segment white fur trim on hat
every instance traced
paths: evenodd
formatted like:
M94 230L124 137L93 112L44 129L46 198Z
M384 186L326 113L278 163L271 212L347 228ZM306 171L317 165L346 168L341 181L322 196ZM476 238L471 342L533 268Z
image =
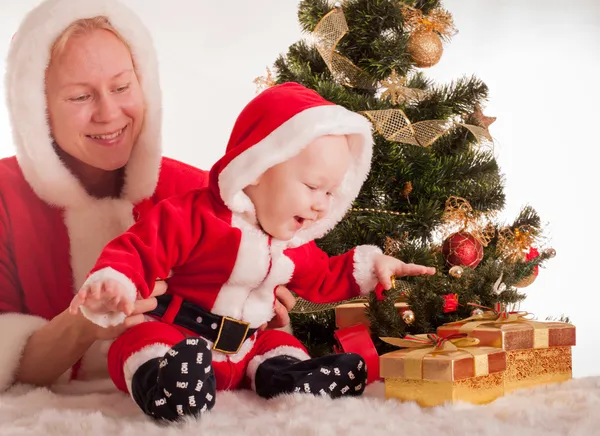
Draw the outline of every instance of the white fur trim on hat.
M219 188L222 199L229 209L236 213L254 212L253 204L243 190L268 169L297 155L314 140L325 135L347 135L353 160L338 191L332 200L331 208L328 215L307 228L299 231L289 245L298 246L323 236L341 220L358 194L370 170L373 142L370 122L364 117L341 106L335 105L326 105L307 109L297 114L277 128L262 140L232 160L219 174Z
M12 385L14 381L15 374L19 366L23 351L31 335L40 328L47 324L48 321L39 317L30 315L13 313L7 313L5 314L0 314L0 331L3 332L0 336L0 391L4 391Z
M91 199L84 188L58 157L54 149L47 120L45 90L45 72L50 60L50 51L54 42L66 27L78 19L105 16L129 44L145 99L146 107L144 125L126 168L126 177L122 197L134 203L153 195L158 179L161 150L161 96L158 65L150 34L135 13L117 0L46 0L28 14L17 31L11 44L7 60L6 75L7 102L12 126L18 162L26 179L39 197L48 203L66 208L81 205Z
M130 279L120 272L113 269L114 268L107 267L95 272L88 277L83 286L90 285L108 279L116 281L125 286L126 294L126 298L130 301L135 301L137 294L137 289L135 285ZM89 320L95 324L105 328L121 324L126 318L125 313L121 312L97 313L89 310L83 306L78 307L82 314Z

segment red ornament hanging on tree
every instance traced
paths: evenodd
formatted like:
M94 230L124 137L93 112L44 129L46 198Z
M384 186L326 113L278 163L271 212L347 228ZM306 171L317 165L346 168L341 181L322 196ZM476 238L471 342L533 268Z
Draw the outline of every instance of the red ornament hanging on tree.
M451 196L446 201L445 209L441 219L445 224L444 234L449 236L443 241L442 252L448 267L461 266L475 268L482 261L484 248L488 245L495 235L495 227L485 214L475 211L467 200L459 197Z
M458 306L458 294L445 294L447 295L443 295L444 301L444 305L443 312L445 313L449 313L454 312L457 310Z
M444 242L442 248L442 253L446 260L447 265L451 267L459 265L474 268L480 263L483 258L483 246L471 233L464 231L451 234Z

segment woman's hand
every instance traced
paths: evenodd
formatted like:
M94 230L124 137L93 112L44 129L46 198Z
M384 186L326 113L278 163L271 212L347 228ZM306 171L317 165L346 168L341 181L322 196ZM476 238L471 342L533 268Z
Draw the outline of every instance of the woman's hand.
M276 290L276 299L274 308L275 314L272 320L260 327L261 330L283 328L290 324L290 318L289 313L296 303L296 300L292 293L284 286L279 286Z

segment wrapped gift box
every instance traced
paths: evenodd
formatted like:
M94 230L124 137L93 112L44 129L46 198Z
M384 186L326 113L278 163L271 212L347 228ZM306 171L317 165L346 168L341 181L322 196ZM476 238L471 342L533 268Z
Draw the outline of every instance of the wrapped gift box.
M503 395L506 363L506 354L504 350L491 347L474 346L441 351L433 348L417 349L405 348L380 356L380 376L384 378L386 397L407 401L415 401L420 405L425 407L434 406L450 402L462 401L478 404L485 404Z
M576 327L568 323L552 322L540 322L527 319L521 316L513 316L509 320L502 319L482 321L472 320L447 325L439 327L437 331L439 335L443 337L460 333L467 333L470 337L477 338L482 346L490 346L505 350L507 364L505 378L505 393L522 388L526 388L565 381L572 378L572 360L571 347L576 344Z
M365 302L349 302L336 306L335 311L336 327L340 329L346 328L354 325L361 324L368 328L370 327L370 322L366 313L366 308L369 304ZM406 302L398 302L394 304L400 314L409 308Z

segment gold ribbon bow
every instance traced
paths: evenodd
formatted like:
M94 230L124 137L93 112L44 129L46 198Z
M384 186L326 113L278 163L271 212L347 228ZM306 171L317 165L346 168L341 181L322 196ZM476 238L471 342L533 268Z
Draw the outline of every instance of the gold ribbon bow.
M414 350L407 353L404 357L404 376L406 379L423 380L423 361L426 356L432 354L445 354L456 351L463 351L472 355L474 360L474 376L480 376L489 374L489 367L488 352L480 348L471 348L480 343L478 338L468 337L464 334L452 335L444 338L434 334L421 334L417 335L406 335L404 339L389 337L380 337L384 342L404 348L414 348Z
M459 334L465 334L470 335L476 329L482 326L494 328L499 328L503 325L508 324L527 324L533 328L533 348L547 348L549 345L549 324L532 320L533 314L524 311L514 312L499 311L484 307L485 309L489 309L479 316L473 316L457 321L444 324L449 327L456 326L460 326Z

